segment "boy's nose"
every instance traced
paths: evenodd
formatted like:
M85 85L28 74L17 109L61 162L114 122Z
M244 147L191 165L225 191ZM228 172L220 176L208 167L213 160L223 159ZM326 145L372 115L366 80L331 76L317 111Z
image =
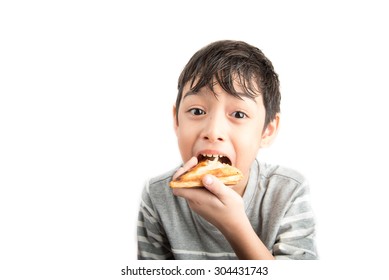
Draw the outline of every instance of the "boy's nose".
M219 119L215 118L210 118L207 122L203 130L202 135L202 139L211 142L211 143L224 141L226 137L224 125L223 121Z

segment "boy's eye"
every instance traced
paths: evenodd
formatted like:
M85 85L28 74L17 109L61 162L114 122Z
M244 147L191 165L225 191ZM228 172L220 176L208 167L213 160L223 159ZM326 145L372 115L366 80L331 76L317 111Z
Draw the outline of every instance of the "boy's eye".
M232 115L234 118L243 119L241 118L246 118L247 116L246 114L240 111L235 111L237 112L232 113Z
M204 115L205 113L205 111L201 109L197 108L192 108L194 109L190 109L189 112L194 115Z

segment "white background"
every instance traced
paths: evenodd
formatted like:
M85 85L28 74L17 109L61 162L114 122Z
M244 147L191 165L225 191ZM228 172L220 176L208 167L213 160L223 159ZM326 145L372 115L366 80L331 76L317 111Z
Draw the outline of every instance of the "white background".
M122 267L136 260L136 223L140 194L146 179L171 169L180 163L172 121L172 106L175 101L177 79L182 69L193 53L210 42L221 39L243 40L260 48L272 60L282 84L282 120L280 132L274 146L260 152L259 159L295 168L303 173L311 183L312 202L318 225L317 241L321 260L326 266L348 262L345 273L354 275L375 271L386 256L388 228L385 217L388 210L385 192L388 187L387 172L388 144L387 119L389 44L387 38L389 22L383 1L219 1L198 0L189 1L95 1L1 1L0 6L0 249L1 264L0 274L4 273L8 279L25 279L30 276L39 276L43 279L111 279L118 276ZM361 260L364 267L356 270Z

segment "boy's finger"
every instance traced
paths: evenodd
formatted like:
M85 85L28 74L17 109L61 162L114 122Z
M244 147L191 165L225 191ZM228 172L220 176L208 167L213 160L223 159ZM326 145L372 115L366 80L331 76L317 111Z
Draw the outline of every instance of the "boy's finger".
M217 197L222 201L225 193L227 189L223 183L214 176L208 174L204 176L202 180L205 187Z
M192 157L192 158L176 171L176 172L173 176L173 180L174 180L182 174L184 173L194 166L198 163L198 161L196 157Z

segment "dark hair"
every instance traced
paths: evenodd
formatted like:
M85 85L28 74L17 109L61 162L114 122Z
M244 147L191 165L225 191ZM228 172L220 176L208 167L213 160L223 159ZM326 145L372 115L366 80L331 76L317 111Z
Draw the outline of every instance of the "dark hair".
M271 61L267 59L261 50L242 41L237 41L225 40L215 42L208 45L196 52L189 61L183 70L178 81L178 93L176 101L177 118L184 87L189 81L191 90L195 92L199 91L202 87L207 86L213 91L213 86L217 83L228 93L238 98L244 96L254 98L261 94L266 112L265 124L264 128L275 118L276 113L280 112L280 103L281 97L279 87L279 81L278 76L275 72ZM233 83L235 81L243 88L244 92L237 92Z

